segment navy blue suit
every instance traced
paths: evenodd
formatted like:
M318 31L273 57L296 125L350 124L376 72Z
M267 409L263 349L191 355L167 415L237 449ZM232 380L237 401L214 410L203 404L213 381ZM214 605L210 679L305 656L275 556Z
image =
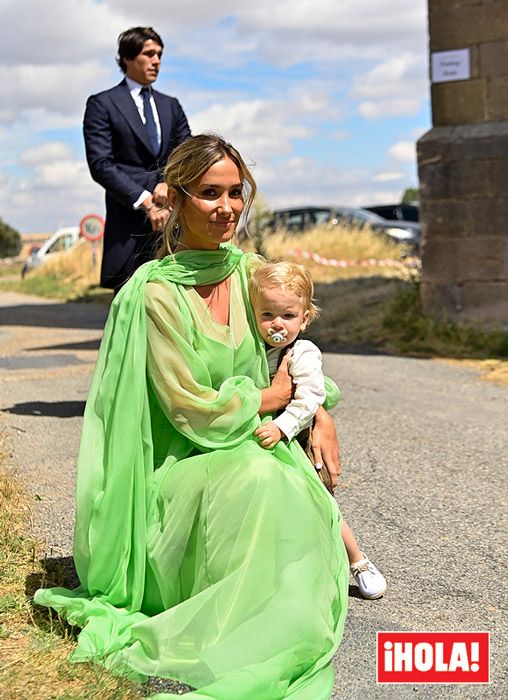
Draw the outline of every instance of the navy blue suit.
M153 154L148 133L124 79L118 86L89 97L87 102L83 126L87 161L93 179L106 189L106 221L101 276L101 286L114 289L120 287L138 266L154 256L156 237L142 209L134 210L133 205L145 189L152 192L156 184L162 180L162 171L172 150L190 136L190 129L185 115L177 99L152 90L161 126L161 147L158 155Z

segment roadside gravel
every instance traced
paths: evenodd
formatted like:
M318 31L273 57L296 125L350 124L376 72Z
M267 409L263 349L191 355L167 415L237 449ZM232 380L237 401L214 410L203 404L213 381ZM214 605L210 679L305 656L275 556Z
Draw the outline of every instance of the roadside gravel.
M506 589L505 565L508 446L507 428L508 390L482 381L476 371L436 361L369 354L325 354L325 370L341 386L343 398L334 413L342 444L343 474L336 498L366 553L388 578L388 594L378 602L361 600L351 585L349 618L344 640L336 659L336 685L333 698L459 698L508 697ZM12 451L12 467L33 498L35 534L45 541L49 556L62 557L70 555L73 517L74 470L83 408L106 314L104 306L89 304L64 304L0 291L0 427ZM486 630L491 632L491 686L377 686L375 679L375 647L377 630Z

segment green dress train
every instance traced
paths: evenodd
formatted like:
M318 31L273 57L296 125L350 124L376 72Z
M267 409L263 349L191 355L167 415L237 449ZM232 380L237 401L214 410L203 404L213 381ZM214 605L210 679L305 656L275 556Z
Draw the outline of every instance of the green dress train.
M142 265L112 303L86 406L78 467L74 559L82 586L72 591L58 588L37 591L35 603L53 607L81 629L73 661L93 660L141 681L150 676L176 679L197 689L185 696L190 700L327 700L333 689L332 657L341 639L347 605L348 564L340 533L340 514L334 499L326 492L296 440L265 451L252 435L260 421L261 388L270 385L264 347L256 331L248 299L247 268L250 256L229 245L214 251L187 251ZM230 326L217 324L193 286L216 282L231 275ZM182 696L162 692L154 697L168 699Z

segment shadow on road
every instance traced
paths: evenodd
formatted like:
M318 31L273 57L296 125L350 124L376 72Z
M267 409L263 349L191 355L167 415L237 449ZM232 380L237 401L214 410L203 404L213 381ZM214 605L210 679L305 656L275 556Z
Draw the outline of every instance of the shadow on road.
M25 593L28 598L32 599L36 591L41 588L63 587L69 589L73 589L80 585L72 556L63 557L46 557L39 561L43 571L31 572L25 579ZM35 626L47 632L58 633L64 638L76 640L79 630L71 626L57 613L50 608L36 605L32 602L32 610L31 619Z
M19 403L7 408L0 409L7 413L19 415L44 416L66 418L81 416L84 414L85 401L59 401L55 402L33 401L31 402Z
M43 351L50 350L62 350L83 351L90 350L95 351L99 349L101 338L92 340L79 342L58 344L28 348L27 352Z
M63 557L45 557L39 562L42 568L42 572L33 572L28 575L25 580L25 592L27 596L32 597L38 588L61 587L72 589L79 586L79 581L72 556L65 556Z
M103 329L109 309L107 305L97 304L71 303L55 303L25 304L0 307L0 326L32 326L34 327Z

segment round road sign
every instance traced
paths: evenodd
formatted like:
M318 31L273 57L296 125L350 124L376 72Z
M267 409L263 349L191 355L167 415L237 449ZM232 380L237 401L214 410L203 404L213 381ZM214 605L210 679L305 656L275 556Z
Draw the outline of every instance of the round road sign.
M94 214L89 214L82 218L79 225L80 233L83 237L90 241L95 241L99 239L103 236L105 223L103 218L101 216Z

